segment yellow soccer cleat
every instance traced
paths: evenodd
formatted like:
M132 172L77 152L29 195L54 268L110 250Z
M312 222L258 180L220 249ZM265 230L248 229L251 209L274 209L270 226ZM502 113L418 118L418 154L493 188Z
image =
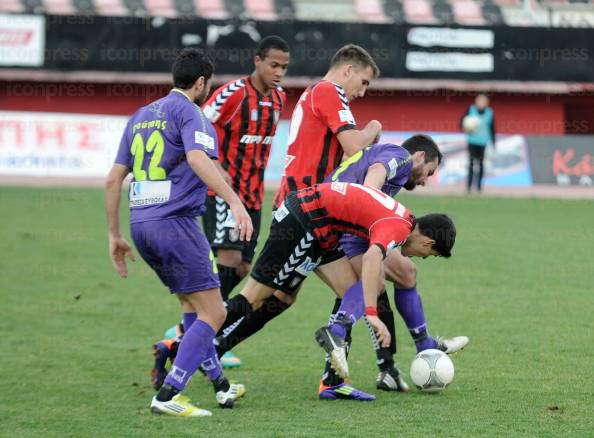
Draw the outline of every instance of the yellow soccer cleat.
M158 401L155 395L153 398L150 407L152 412L156 414L162 414L180 417L198 417L211 416L212 414L209 410L201 409L192 404L189 398L183 395L179 394L168 401Z

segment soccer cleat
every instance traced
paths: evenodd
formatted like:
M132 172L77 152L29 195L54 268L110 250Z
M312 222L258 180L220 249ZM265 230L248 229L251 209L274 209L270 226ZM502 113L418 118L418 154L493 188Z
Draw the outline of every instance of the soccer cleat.
M375 395L360 391L345 383L334 386L326 386L321 380L319 388L319 398L326 400L335 400L339 399L363 401L373 401L376 399Z
M378 375L376 382L376 388L381 390L388 391L408 392L410 389L408 385L403 378L401 374L397 368L394 367L387 371L381 371Z
M207 410L201 409L192 404L189 398L180 394L176 394L171 400L162 402L162 401L157 400L156 396L153 397L150 407L152 412L156 414L164 414L179 417L191 417L212 416L211 412Z
M175 339L165 339L153 345L153 355L155 359L154 366L150 373L151 377L151 382L155 390L159 390L163 384L165 378L168 373L166 366L168 359L170 359L173 348L174 347Z
M318 343L326 352L330 357L330 362L332 367L339 376L343 378L347 378L349 374L349 369L346 357L346 345L344 341L332 333L328 327L322 327L315 332L315 338Z
M437 340L438 346L436 348L448 354L452 354L460 351L469 343L469 338L465 336L457 336L450 339L438 337Z
M218 403L221 408L232 408L235 402L244 396L246 392L244 384L231 383L229 389L226 391L220 391L216 392L216 399Z
M230 351L227 351L220 359L221 367L226 368L240 367L242 364L241 360Z

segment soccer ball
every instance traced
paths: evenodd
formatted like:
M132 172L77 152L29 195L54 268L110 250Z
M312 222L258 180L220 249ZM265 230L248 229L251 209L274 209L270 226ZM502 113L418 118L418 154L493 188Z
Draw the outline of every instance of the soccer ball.
M463 118L462 124L463 130L467 133L474 133L478 129L480 122L479 118L476 117L476 116L468 115Z
M441 351L436 349L430 349L419 352L411 364L410 373L411 379L418 389L425 392L438 392L442 390L451 383L454 377L454 365L448 355Z

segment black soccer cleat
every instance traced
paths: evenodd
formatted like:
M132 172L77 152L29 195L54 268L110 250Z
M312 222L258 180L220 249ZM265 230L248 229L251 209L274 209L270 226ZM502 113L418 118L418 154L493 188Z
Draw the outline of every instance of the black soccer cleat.
M315 338L317 342L325 351L330 356L330 362L332 367L341 378L348 378L349 370L346 355L346 344L343 339L336 336L330 331L329 327L324 326L315 332Z

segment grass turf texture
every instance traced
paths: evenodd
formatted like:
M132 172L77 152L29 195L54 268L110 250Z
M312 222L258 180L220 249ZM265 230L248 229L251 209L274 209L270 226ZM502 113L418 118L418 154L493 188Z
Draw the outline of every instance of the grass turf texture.
M445 211L455 219L459 235L451 260L432 259L418 260L419 286L432 334L470 335L471 345L454 359L456 375L452 385L439 395L382 393L374 390L376 370L368 333L362 324L355 327L351 363L351 379L357 387L378 394L378 401L367 403L318 401L317 388L323 356L313 339L313 332L327 320L334 298L314 275L308 280L295 307L271 323L263 331L236 349L245 366L226 372L229 378L246 383L248 395L234 410L219 410L209 383L198 374L186 392L202 407L213 410L213 418L177 419L151 415L147 407L153 394L147 373L151 366L150 344L181 317L176 303L141 259L131 265L129 279L119 280L109 261L101 190L0 188L3 221L1 240L3 258L0 268L2 315L0 322L3 347L0 414L3 432L15 436L231 436L358 436L386 434L390 436L584 436L593 432L591 372L594 361L591 334L594 330L592 300L594 269L592 262L594 205L590 202L401 196L401 200L418 215L434 211ZM415 352L409 335L396 314L399 337L398 362L406 375ZM267 234L269 215L264 215L263 231ZM127 207L122 214L127 235Z

